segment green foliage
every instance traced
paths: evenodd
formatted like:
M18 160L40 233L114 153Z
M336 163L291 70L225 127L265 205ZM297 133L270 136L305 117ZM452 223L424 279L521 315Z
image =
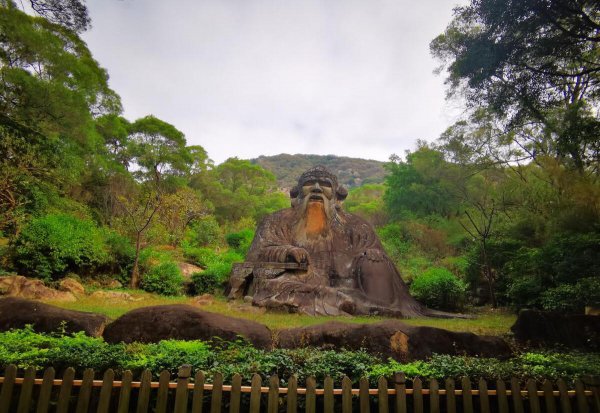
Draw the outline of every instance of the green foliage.
M129 239L113 231L106 231L105 240L109 258L107 264L109 274L115 275L123 284L128 282L135 257L135 248Z
M14 364L21 368L33 367L38 370L51 366L60 371L72 366L79 374L86 368L93 367L97 372L112 368L119 374L125 370L132 370L136 375L145 369L150 369L155 377L163 370L169 370L174 375L182 364L190 364L193 370L204 370L209 380L215 372L222 372L227 382L237 372L248 382L253 374L260 374L264 380L275 373L284 381L293 374L297 376L300 384L304 384L307 377L314 376L320 386L326 376L331 376L336 382L346 375L356 384L362 376L367 376L374 385L380 376L390 377L397 372L404 372L410 381L416 377L437 379L469 377L476 382L480 377L488 380L517 378L522 381L531 378L538 380L564 378L571 382L577 377L600 374L600 355L593 353L526 352L507 360L461 356L433 355L430 359L403 363L390 359L386 363L364 351L332 350L322 350L311 348L260 350L243 341L207 343L200 341L167 340L152 344L108 344L100 338L87 337L81 333L70 335L36 333L30 328L0 332L0 366Z
M219 254L214 250L210 248L184 246L183 250L185 258L193 261L197 265L203 267L207 267L212 263L218 261Z
M387 212L383 200L383 195L386 190L386 186L382 184L367 184L350 189L348 196L344 202L344 209L349 212L357 215L368 221L371 225L378 226L384 225L388 220Z
M198 272L193 274L192 274L191 278L194 285L194 290L196 294L204 294L206 293L213 294L222 288L222 282L223 278L213 272Z
M393 218L399 219L409 217L413 215L420 216L425 216L433 214L448 215L454 208L445 169L450 169L450 165L445 162L443 154L426 146L420 146L417 151L408 154L405 162L396 157L385 165L389 173L386 177L387 188L383 198L388 211Z
M466 286L461 280L457 278L448 270L444 268L431 268L414 280L410 287L411 294L424 304L432 308L451 310L457 309L461 307L465 300L465 294Z
M220 244L222 237L221 229L215 217L211 215L195 222L192 227L192 244L202 247L213 246Z
M582 313L586 305L596 306L600 305L600 277L591 277L579 280L576 284L562 284L554 288L542 292L539 299L539 304L544 310L565 312L570 313Z
M251 244L254 237L254 231L249 229L245 229L235 233L231 233L227 234L225 238L228 245L241 255L245 256L249 249Z
M125 353L120 363L121 368L136 371L140 371L146 369L150 369L156 376L161 371L166 370L170 371L173 375L177 373L179 367L185 364L191 365L194 370L206 369L210 364L213 354L208 344L201 341L164 340L157 343L145 344L135 343L124 346Z
M176 263L170 262L165 262L151 268L149 272L144 275L141 282L141 288L146 291L170 296L182 294L182 284L184 280L180 270Z
M212 263L204 270L203 274L210 277L218 280L222 282L226 281L231 273L233 265L233 262L227 261L219 261ZM244 261L241 257L239 261Z
M253 164L248 161L235 158L230 158L207 172L195 175L191 181L191 186L201 192L205 198L211 201L215 209L215 215L220 223L237 221L243 218L251 218L258 220L270 213L289 206L289 200L287 196L276 190L276 183L274 175L258 165Z
M77 218L69 215L57 214L34 219L28 224L14 241L14 246L15 261L20 271L24 274L48 280L62 278L67 272L86 273L107 262L109 257L105 246L102 232L98 229L92 221Z

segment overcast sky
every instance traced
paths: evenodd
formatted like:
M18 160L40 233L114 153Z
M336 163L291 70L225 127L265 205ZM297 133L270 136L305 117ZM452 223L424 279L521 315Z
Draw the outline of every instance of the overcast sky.
M125 117L131 120L152 114L172 124L185 133L189 144L202 145L217 163L234 156L244 159L282 153L331 154L386 161L392 153L403 154L404 150L413 148L417 139L433 140L457 118L457 104L445 102L444 76L432 74L438 63L429 54L429 42L445 29L457 0L161 0L93 0L87 2L94 27L83 36L96 59L109 71L111 87L122 97Z

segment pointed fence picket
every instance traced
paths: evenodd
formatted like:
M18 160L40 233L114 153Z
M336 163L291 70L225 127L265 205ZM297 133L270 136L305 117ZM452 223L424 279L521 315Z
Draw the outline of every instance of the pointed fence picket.
M501 380L489 384L484 378L474 381L467 377L462 378L458 386L452 378L440 383L436 379L427 380L415 378L408 387L404 373L395 374L391 380L381 377L377 382L377 388L370 388L367 378L360 379L356 388L347 376L337 382L331 377L323 378L323 388L318 388L315 377L306 378L305 387L299 387L296 376L288 378L286 387L281 387L279 378L276 374L265 380L256 374L251 378L250 385L244 385L244 378L238 374L232 375L231 384L225 384L222 373L215 373L208 384L203 372L193 373L189 365L181 367L174 381L168 371L163 371L155 382L150 371L144 371L137 382L130 371L124 371L118 379L111 368L101 375L87 368L80 379L75 379L75 369L67 368L59 380L53 367L39 373L31 367L22 372L10 364L5 370L4 377L0 377L0 413L56 412L61 413L155 412L196 413L242 412L295 413L299 411L328 413L337 412L458 413L575 413L600 413L600 378L588 377L576 380L573 389L568 389L565 380L537 382L531 379L524 383L513 377L508 384Z

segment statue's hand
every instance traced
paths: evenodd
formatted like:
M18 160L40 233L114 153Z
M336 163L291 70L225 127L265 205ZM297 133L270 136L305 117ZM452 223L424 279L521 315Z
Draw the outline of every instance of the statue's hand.
M289 262L306 263L309 261L309 255L307 251L303 248L297 247L292 247L288 249L287 253L287 257L286 257Z
M378 249L367 249L364 254L368 260L378 262L385 260L385 256L382 250Z

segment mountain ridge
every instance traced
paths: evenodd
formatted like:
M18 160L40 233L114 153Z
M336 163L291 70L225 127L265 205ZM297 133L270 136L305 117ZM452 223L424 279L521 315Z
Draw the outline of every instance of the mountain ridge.
M270 171L276 176L279 188L288 189L293 187L297 182L298 177L305 171L310 168L319 165L323 165L338 177L338 182L349 188L357 187L369 183L382 183L386 174L384 167L384 162L359 158L331 155L297 154L289 154L283 153L281 154L268 156L262 155L257 158L250 159L250 162L257 164Z

